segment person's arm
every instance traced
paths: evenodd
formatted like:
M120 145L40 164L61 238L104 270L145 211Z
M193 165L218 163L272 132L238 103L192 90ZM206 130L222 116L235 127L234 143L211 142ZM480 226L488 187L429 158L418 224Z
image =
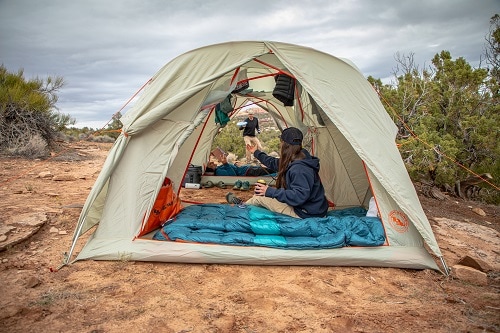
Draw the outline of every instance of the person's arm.
M260 134L261 130L260 132L259 123L259 122L257 118L255 118L256 120L256 129L258 134Z
M278 171L279 167L279 159L277 158L272 157L263 152L258 150L256 146L247 145L246 147L254 156L256 158L263 164L268 168L276 172Z

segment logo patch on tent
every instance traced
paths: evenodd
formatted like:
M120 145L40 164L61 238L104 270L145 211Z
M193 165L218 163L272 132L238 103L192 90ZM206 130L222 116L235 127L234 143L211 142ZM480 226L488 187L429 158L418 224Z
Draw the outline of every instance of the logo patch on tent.
M389 221L391 225L396 231L400 233L404 233L408 230L409 224L409 222L407 216L403 213L399 211L395 210L394 210L389 213Z

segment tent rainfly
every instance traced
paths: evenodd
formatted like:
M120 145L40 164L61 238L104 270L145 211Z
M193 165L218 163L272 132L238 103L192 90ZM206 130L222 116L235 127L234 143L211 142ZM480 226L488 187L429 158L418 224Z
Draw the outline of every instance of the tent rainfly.
M435 260L439 258L446 274L448 269L395 143L396 127L381 103L376 92L355 65L349 61L306 47L278 42L260 41L245 41L216 44L193 50L177 57L160 69L148 82L137 101L122 118L122 132L112 147L82 210L65 263L84 259L152 261L163 262L249 264L258 265L310 265L391 267L439 270ZM376 247L351 247L311 250L290 250L267 248L156 241L146 237L137 237L150 211L165 177L171 178L178 192L190 164L205 165L210 153L212 142L222 125L216 121L216 106L230 95L234 111L228 115L233 116L244 106L253 103L269 113L281 129L292 126L303 130L306 145L321 162L320 174L328 199L338 208L361 206L367 208L371 196L375 198L386 235L386 244ZM293 78L292 100L277 99L273 94L277 76L282 74ZM76 246L81 236L93 231L76 256ZM242 91L236 88L243 84L247 88Z

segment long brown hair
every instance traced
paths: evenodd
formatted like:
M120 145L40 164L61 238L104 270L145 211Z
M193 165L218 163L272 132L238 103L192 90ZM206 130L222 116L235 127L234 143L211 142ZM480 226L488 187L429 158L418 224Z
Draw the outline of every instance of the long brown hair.
M302 151L302 145L291 145L285 142L286 141L281 141L281 152L279 162L279 167L276 185L277 188L286 188L286 183L285 176L287 168L290 163L295 160L301 160L305 158L305 154Z

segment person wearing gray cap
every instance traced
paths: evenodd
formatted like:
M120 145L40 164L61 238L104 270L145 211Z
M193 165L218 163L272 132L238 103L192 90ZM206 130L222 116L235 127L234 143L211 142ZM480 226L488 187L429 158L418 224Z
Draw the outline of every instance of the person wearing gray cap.
M325 196L325 191L319 176L320 167L318 158L310 155L308 151L302 148L303 133L298 129L291 127L284 130L280 137L281 150L280 158L271 157L254 146L247 145L247 147L261 163L270 169L278 172L275 188L264 184L256 183L254 194L245 204L254 205L264 207L272 211L298 218L317 217L325 217L328 209L328 202ZM227 193L226 198L229 203L240 204L243 202L231 193Z

